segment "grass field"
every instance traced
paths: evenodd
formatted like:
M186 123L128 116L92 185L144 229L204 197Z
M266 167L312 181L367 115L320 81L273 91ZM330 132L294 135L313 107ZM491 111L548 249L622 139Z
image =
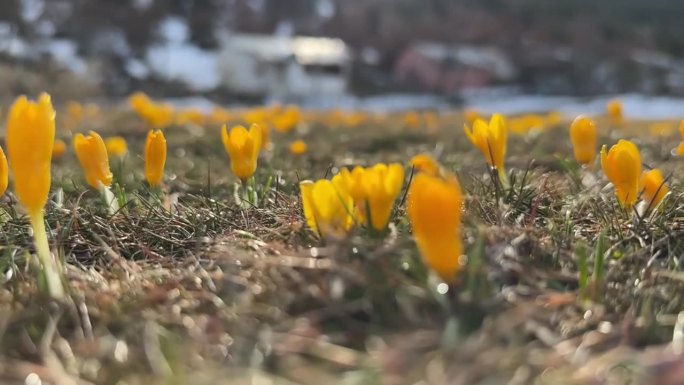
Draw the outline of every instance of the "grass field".
M660 167L671 191L658 209L642 216L621 207L599 164L584 169L575 162L568 134L571 117L556 118L537 132L524 129L509 134L506 164L510 186L496 184L480 152L464 137L462 113L373 115L341 113L304 113L296 128L286 133L271 132L272 147L262 152L255 177L259 198L258 206L243 203L215 122L174 124L167 128L168 156L163 189L150 189L144 182L142 153L148 126L127 107L103 107L86 120L67 123L75 132L95 128L102 136L123 135L130 149L123 161L112 159L113 191L123 207L111 216L97 192L87 187L72 149L53 163L53 183L46 213L51 249L64 261L70 299L60 304L42 295L29 262L33 247L27 220L10 191L2 199L0 233L4 237L0 294L0 384L30 384L36 373L46 384L626 384L684 384L684 274L680 262L684 254L684 159L671 153L680 141L675 122L626 122L617 128L598 116L599 143L610 146L622 137L638 144L645 167ZM298 182L330 177L344 166L368 166L378 162L398 162L406 166L406 178L387 231L379 233L358 227L341 239L321 239L307 226L301 210ZM402 202L412 174L409 158L427 152L458 177L464 194L462 235L466 260L454 284L442 284L421 261ZM295 156L287 148L294 139L304 139L309 151ZM71 141L63 119L68 113L58 109L58 137Z

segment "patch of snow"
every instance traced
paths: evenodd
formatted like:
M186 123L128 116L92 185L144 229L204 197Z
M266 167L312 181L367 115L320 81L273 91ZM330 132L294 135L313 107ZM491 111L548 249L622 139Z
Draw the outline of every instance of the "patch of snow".
M557 111L570 118L581 114L592 116L605 115L605 107L608 101L614 99L620 99L623 105L623 111L626 118L651 120L668 119L682 119L684 115L684 98L662 97L649 96L636 94L623 94L621 95L610 95L593 98L559 97L551 96L519 95L512 95L495 98L475 98L467 99L465 104L467 108L471 108L486 113L521 114L538 112Z
M39 52L49 54L57 62L64 67L76 74L84 75L87 71L87 66L85 61L78 56L76 43L68 39L56 39L52 40L49 40L43 45L38 48Z
M133 58L127 58L125 65L125 70L128 75L134 78L138 79L143 80L148 78L150 74L150 70L146 64L140 60Z
M319 17L326 19L328 19L334 16L336 11L335 6L332 0L318 0L316 4L316 11Z
M36 29L37 34L44 37L53 37L56 31L56 28L53 22L48 20L42 20L38 22Z
M195 96L194 97L172 98L167 98L162 101L171 105L177 109L185 109L192 108L197 109L205 113L211 112L217 105L210 100L203 97Z
M154 0L133 0L133 6L138 10L145 10L149 8L153 3Z
M183 18L175 16L169 16L160 21L158 28L158 32L163 42L174 44L180 44L186 42L189 37L189 28L186 21Z
M45 6L45 0L22 0L20 6L20 15L23 21L28 22L36 22L43 13Z
M31 56L30 46L24 39L17 37L10 37L5 41L0 40L0 52L4 53L10 56L17 58L30 58ZM33 57L37 57L34 54Z
M407 94L387 94L361 98L350 95L338 96L326 96L318 95L302 100L301 104L304 108L318 110L325 110L337 108L345 110L364 110L376 112L391 112L416 109L446 109L449 105L444 99L438 96L429 95Z
M146 55L146 62L152 72L166 80L171 80L183 82L193 91L208 91L216 88L220 85L220 80L218 64L218 54L213 51L203 50L196 46L191 44L168 44L154 46L149 48Z
M274 36L283 37L292 37L294 33L294 25L292 21L290 20L281 20L277 25L274 32Z

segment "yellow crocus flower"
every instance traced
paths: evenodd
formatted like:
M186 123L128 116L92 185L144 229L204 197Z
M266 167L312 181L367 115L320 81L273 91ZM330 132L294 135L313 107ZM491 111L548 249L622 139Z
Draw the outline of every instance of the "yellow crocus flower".
M60 278L61 272L57 261L51 256L44 221L43 209L47 201L51 183L51 164L55 135L55 113L50 97L47 93L42 93L37 102L30 101L24 96L17 97L10 110L6 127L6 143L9 159L9 163L14 179L14 185L15 193L20 203L28 212L33 231L36 250L42 266L48 291L53 298L60 299L64 297L64 289Z
M396 163L388 165L380 163L365 170L361 178L362 186L365 191L366 200L371 224L374 229L378 231L384 230L389 220L394 203L400 192L404 181L404 170L401 164Z
M613 125L618 125L622 124L623 120L623 109L622 102L618 99L614 99L609 101L606 105L606 113L610 120Z
M456 177L445 179L425 173L419 172L413 179L408 192L407 211L416 243L425 264L444 280L452 283L461 267L460 257L462 253L461 226L461 216L462 194Z
M305 141L301 140L296 140L290 144L289 149L290 153L297 156L305 154L308 150L308 147Z
M647 209L652 209L658 206L667 194L669 190L667 185L666 185L662 174L659 169L653 169L642 173L640 184L643 191L643 199L647 205Z
M67 150L67 145L64 141L60 139L56 139L53 146L52 161L57 160L64 156Z
M481 115L480 114L477 110L468 108L470 109L465 109L463 113L465 121L468 125L473 125L476 120L481 119Z
M351 212L353 201L351 197L339 184L327 179L323 179L315 182L307 181L300 182L300 189L304 214L307 221L307 225L321 236L341 236L348 231L353 223L351 216Z
M606 152L606 145L603 146L601 152L601 164L604 172L608 178L615 186L617 199L624 208L631 208L636 201L638 196L641 173L641 158L640 153L637 147L633 142L625 140L620 140L616 145L612 146L608 152Z
M105 139L105 143L107 152L110 157L122 158L126 155L128 150L127 145L125 138L119 136L116 136Z
M674 150L676 155L684 157L684 120L680 122L679 128L679 132L682 140L676 149Z
M162 131L160 130L150 130L147 135L144 154L145 156L145 173L148 184L152 187L160 185L162 181L163 177L167 154L167 147L166 140Z
M47 201L51 182L51 159L53 150L55 133L55 112L48 94L42 93L37 102L30 101L24 96L19 97L14 103L10 111L7 124L6 144L11 168L14 179L14 188L19 201L30 213L41 212Z
M262 138L262 132L260 127L253 123L249 131L243 126L234 126L229 133L225 125L222 128L222 141L231 161L231 170L243 183L256 172L258 156L261 148Z
M464 125L464 130L467 136L473 145L481 151L489 165L497 170L501 179L505 180L504 162L506 153L507 143L507 125L504 117L499 114L494 114L489 123L481 119L476 120L471 129L466 125Z
M109 187L112 182L112 174L110 170L107 150L103 140L100 135L93 131L90 131L88 137L80 133L75 135L73 141L74 150L85 174L87 183L96 190L100 190L104 187Z
M4 152L0 146L0 196L4 194L7 189L8 185L9 177L9 168L8 164L7 159Z
M440 174L440 165L430 156L426 154L420 154L413 157L408 163L414 168L414 172L422 172L426 173L430 175L436 176Z
M578 163L586 165L592 165L594 161L596 153L597 137L597 133L595 123L590 119L584 116L578 116L572 123L570 127L570 137L575 157Z

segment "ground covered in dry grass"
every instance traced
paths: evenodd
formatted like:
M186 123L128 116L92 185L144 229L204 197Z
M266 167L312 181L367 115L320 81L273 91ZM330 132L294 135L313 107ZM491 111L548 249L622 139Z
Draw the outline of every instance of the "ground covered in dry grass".
M104 137L116 133L127 137L131 151L122 164L112 163L116 183L115 192L125 204L118 214L109 216L97 193L87 188L72 152L53 165L53 194L46 213L53 250L65 260L72 302L57 305L41 296L27 262L32 247L27 221L7 194L0 203L2 244L0 300L0 384L22 384L32 372L49 384L287 384L684 384L684 274L680 262L684 254L684 160L670 155L678 137L651 135L645 122L631 122L617 131L600 121L602 144L612 144L619 138L631 138L640 146L645 164L663 169L672 191L658 214L641 218L620 209L600 169L580 169L573 160L565 120L540 134L510 135L507 161L512 187L496 189L479 153L467 143L458 114L442 120L430 131L406 128L399 119L381 124L371 120L354 129L304 122L295 133L271 135L275 146L261 158L256 180L263 186L271 181L259 207L244 208L236 203L235 184L217 127L175 126L166 130L169 148L165 194L150 191L143 183L141 153L147 128L129 111L103 111L94 124ZM440 285L421 263L403 208L398 206L386 235L357 230L344 241L320 241L304 224L298 196L298 180L324 178L343 166L370 165L378 161L406 163L412 155L428 152L457 174L465 191L465 246L468 258L458 285ZM310 151L299 158L287 152L288 142L303 137Z

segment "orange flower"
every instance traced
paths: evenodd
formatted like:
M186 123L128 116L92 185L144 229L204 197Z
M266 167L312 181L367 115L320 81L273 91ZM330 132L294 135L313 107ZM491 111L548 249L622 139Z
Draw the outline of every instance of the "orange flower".
M448 282L454 282L457 273L461 268L462 242L461 237L461 214L462 196L460 187L455 177L444 179L421 172L415 175L409 189L407 205L407 211L416 243L426 265L434 271L444 280Z
M291 154L296 155L302 155L306 153L308 149L307 143L302 140L296 140L290 144L289 150Z
M148 133L145 146L145 174L149 185L153 187L161 184L163 177L167 154L167 147L166 140L162 131L160 130L150 130Z

